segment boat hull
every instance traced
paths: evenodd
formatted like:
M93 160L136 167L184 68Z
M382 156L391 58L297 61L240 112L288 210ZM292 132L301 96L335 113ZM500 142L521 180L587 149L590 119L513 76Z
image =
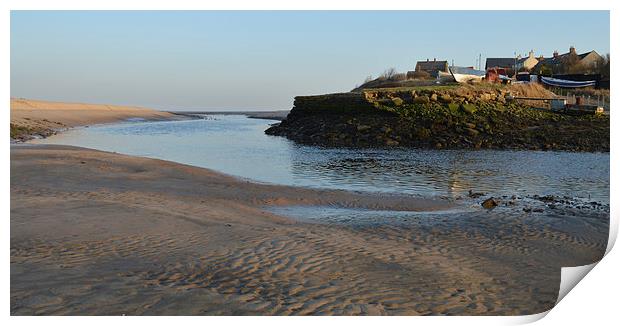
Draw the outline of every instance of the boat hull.
M483 79L485 75L485 71L482 71L467 67L463 67L451 66L449 69L456 82L462 83L479 82Z
M444 83L449 82L454 82L455 80L452 74L448 72L444 72L440 71L439 70L437 80L440 82Z
M484 76L465 74L454 73L453 76L456 82L463 83L476 82L481 82Z
M547 77L541 76L540 79L544 84L551 86L565 88L576 88L589 87L593 87L597 84L595 80L587 81L577 81L565 80Z

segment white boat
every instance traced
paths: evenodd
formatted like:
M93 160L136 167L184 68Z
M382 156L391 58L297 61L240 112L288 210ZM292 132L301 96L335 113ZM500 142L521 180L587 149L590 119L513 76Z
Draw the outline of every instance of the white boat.
M485 71L473 69L474 68L463 67L451 66L449 68L450 72L456 81L460 83L479 82L483 79L486 73Z
M541 76L540 78L543 83L552 86L564 88L573 88L588 87L592 87L596 85L596 80L586 81L577 81L565 80L548 77Z
M454 82L455 80L451 73L447 72L439 71L437 73L437 82L440 83Z

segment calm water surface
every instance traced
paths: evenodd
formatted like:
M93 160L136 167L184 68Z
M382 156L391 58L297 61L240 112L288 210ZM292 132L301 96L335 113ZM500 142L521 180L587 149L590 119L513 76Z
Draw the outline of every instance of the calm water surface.
M413 194L428 197L440 196L457 197L466 194L470 189L495 195L555 195L576 197L609 203L609 153L578 153L558 152L473 150L365 149L329 149L296 144L281 137L264 135L263 131L274 121L248 118L240 115L210 115L198 120L155 122L131 122L75 129L46 139L37 140L32 143L65 144L173 161L212 169L229 174L262 182L300 186Z

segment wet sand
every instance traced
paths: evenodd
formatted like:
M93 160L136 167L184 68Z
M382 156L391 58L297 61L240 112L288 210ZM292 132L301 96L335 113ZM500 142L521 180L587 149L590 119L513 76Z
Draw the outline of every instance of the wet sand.
M429 212L457 208L461 203L406 197L388 197L379 195L257 184L204 169L169 162L65 146L34 146L20 145L11 147L11 315L247 315L507 315L540 313L553 307L560 284L560 266L586 265L601 258L607 243L609 208L583 211L572 207L547 209L541 214L523 212L521 206L445 214L375 223L336 223L287 218L267 211L264 206L313 205Z
M278 120L280 121L286 118L290 111L291 110L278 110L276 111L174 111L175 114L190 116L215 115L244 115L250 118L257 119Z

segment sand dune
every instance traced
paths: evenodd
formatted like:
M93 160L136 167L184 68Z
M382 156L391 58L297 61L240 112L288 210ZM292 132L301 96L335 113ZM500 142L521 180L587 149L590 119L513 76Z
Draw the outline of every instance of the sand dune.
M454 207L454 203L407 197L392 197L328 190L316 190L251 183L203 169L174 163L63 146L12 146L11 155L11 315L51 314L212 315L230 314L271 315L503 315L538 313L553 307L559 286L560 267L587 264L601 257L606 247L609 211L576 214L567 209L554 212L548 220L529 215L515 215L512 209L497 208L492 215L483 209L467 213L360 224L304 222L264 211L266 205L323 205L421 211L434 211Z

